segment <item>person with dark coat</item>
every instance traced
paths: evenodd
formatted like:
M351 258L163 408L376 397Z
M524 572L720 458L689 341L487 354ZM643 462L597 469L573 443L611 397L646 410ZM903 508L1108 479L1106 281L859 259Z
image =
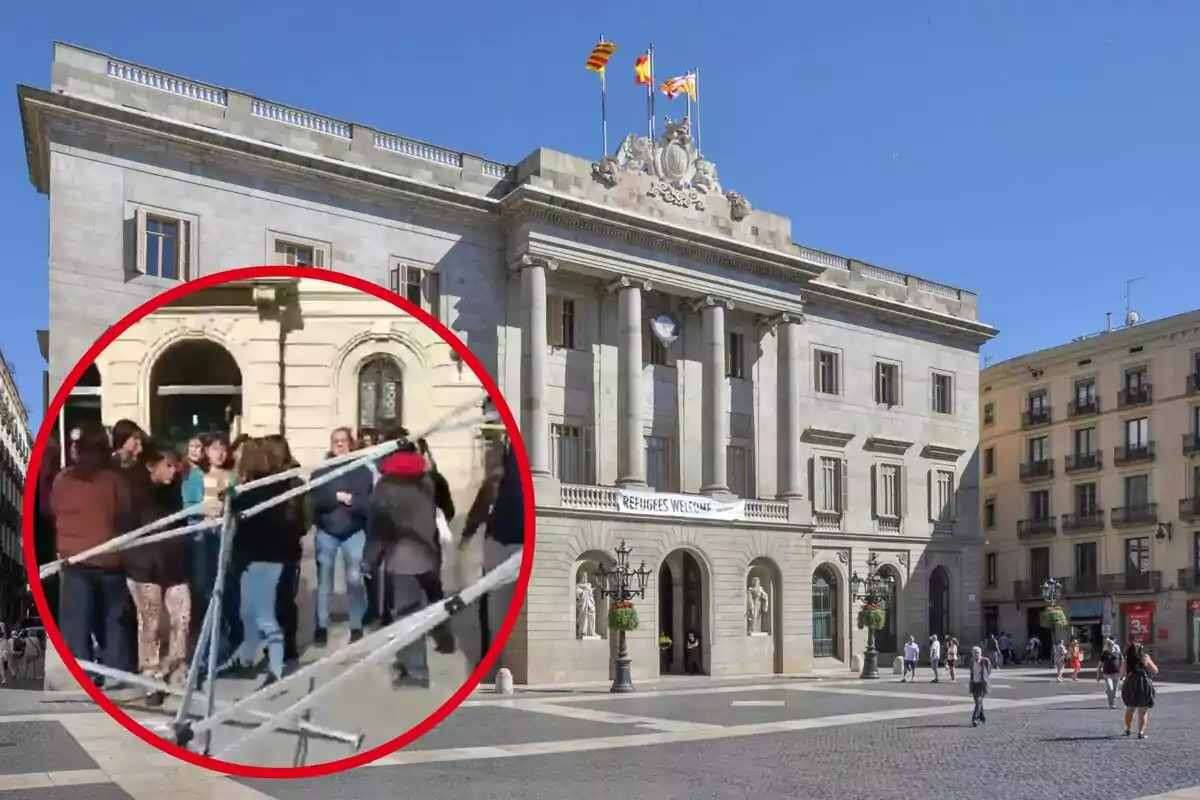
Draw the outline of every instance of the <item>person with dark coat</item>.
M241 516L244 512L301 485L298 477L239 492L234 491L232 511L238 515L233 543L233 561L245 565L241 575L239 589L242 641L229 661L223 665L221 672L247 677L254 672L260 643L265 640L268 672L264 687L282 678L285 659L285 634L277 611L280 581L286 566L297 563L305 526L302 503L291 499L249 516ZM243 444L239 457L236 483L240 485L283 471L286 467L275 454L277 447L262 439L250 439Z
M290 550L288 559L284 562L276 594L277 617L283 631L285 665L296 666L300 659L298 644L299 614L298 600L303 552L302 540L310 526L307 503L303 495L288 501L292 506L291 512L295 518L299 533L294 540L294 547ZM285 437L279 434L273 434L262 437L275 471L280 472L300 467L291 452L290 447ZM288 487L300 486L299 478L287 482Z
M417 448L426 460L427 470L433 482L435 504L447 524L454 519L456 510L448 482L439 470L426 440L422 438L417 440ZM441 571L444 560L442 536L438 535L439 569L419 577L428 601L432 603L440 602L445 596ZM457 650L457 646L450 623L446 621L435 628L431 633L437 652L444 654L452 654Z
M412 442L402 439L397 451L383 458L379 465L381 477L372 494L368 510L367 539L364 557L364 571L370 571L382 562L392 584L395 615L400 618L420 610L429 603L422 581L428 583L430 574L440 570L441 561L436 516L436 488L425 458ZM429 676L426 642L423 637L397 653L394 668L394 686L429 686Z
M351 642L361 639L367 604L366 587L361 569L366 538L367 511L374 484L374 477L368 468L360 466L312 489L309 494L316 530L314 543L317 571L315 647L323 647L328 643L329 600L333 590L335 568L339 552L344 560ZM353 450L354 444L351 429L342 427L332 431L329 458L345 455ZM312 473L313 481L339 466L319 468Z
M191 540L184 536L124 550L122 562L136 609L139 671L151 679L182 685L186 677L191 621ZM122 534L182 511L182 494L179 482L179 459L177 454L152 442L144 442L138 458L140 464L122 471L133 504L121 527ZM164 622L168 622L169 634L165 656L161 634ZM160 693L150 693L150 705L160 705L166 696ZM180 527L185 523L181 521L162 530Z

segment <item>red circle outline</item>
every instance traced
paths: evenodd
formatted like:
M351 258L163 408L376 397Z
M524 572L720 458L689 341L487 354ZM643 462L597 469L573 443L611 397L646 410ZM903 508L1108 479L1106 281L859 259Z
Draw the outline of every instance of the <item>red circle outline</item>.
M104 332L72 369L47 408L30 454L23 504L23 545L30 589L49 638L73 676L95 703L126 729L145 742L187 763L236 777L279 779L313 778L333 775L372 762L411 744L442 722L473 693L499 656L512 631L525 600L533 564L536 512L532 478L526 450L515 418L497 384L479 360L451 330L410 301L362 278L324 269L283 266L260 266L225 270L180 284L144 302ZM454 694L425 719L401 735L370 750L330 762L302 767L266 767L233 763L188 751L146 729L110 700L91 681L68 650L56 621L51 617L39 574L34 544L37 482L45 449L71 390L96 359L114 340L140 320L176 300L203 289L235 281L282 277L323 280L368 293L411 315L439 335L475 373L501 417L511 441L521 471L526 528L522 562L508 613L480 664Z

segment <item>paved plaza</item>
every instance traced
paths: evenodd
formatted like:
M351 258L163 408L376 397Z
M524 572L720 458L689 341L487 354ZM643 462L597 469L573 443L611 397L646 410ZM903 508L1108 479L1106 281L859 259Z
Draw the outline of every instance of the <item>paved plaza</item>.
M90 705L29 690L0 691L0 800L139 800L171 796L229 800L380 799L398 796L461 800L506 798L643 799L684 798L829 799L958 798L1010 786L1018 793L1029 789L1032 775L1040 795L1070 793L1094 800L1135 800L1149 797L1200 798L1200 673L1184 669L1164 676L1148 741L1123 738L1119 712L1108 709L1101 687L1091 678L1059 686L1044 670L1000 671L995 677L987 725L973 730L965 685L959 682L901 684L891 676L871 684L847 678L669 679L641 686L635 695L611 695L601 686L522 692L508 698L481 692L431 734L409 748L363 768L330 778L301 781L235 780L186 765L141 743Z

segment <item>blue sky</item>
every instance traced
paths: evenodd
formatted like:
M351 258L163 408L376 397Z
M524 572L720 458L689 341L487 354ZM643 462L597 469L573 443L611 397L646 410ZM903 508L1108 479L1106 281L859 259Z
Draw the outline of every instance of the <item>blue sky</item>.
M599 33L621 46L609 74L610 139L644 128L644 98L632 81L632 61L649 41L655 43L658 78L700 68L703 145L726 187L741 191L755 206L791 217L797 242L979 292L983 319L1003 331L984 353L998 360L1101 329L1106 311L1123 311L1126 278L1135 278L1133 304L1147 320L1200 307L1200 267L1193 236L1200 210L1200 109L1195 88L1200 69L1200 4L1183 0L1145 2L1005 0L1001 2L729 2L568 4L522 0L425 4L208 1L167 7L62 0L51 7L24 3L8 9L0 40L0 74L8 83L9 101L0 105L0 204L8 236L0 340L37 424L42 364L33 332L47 321L47 203L28 183L14 83L48 86L53 40L67 41L171 72L502 161L515 163L539 145L595 158L600 148L598 81L582 66Z

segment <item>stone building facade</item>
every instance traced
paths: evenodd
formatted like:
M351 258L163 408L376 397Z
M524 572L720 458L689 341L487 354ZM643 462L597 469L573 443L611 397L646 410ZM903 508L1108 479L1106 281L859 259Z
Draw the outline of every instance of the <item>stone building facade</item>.
M421 298L482 360L519 414L537 489L537 545L527 601L504 658L519 680L537 683L606 679L615 638L607 635L601 598L596 635L581 636L575 598L623 540L651 573L640 605L642 626L630 636L635 678L682 670L685 633L700 637L703 669L713 675L845 669L866 638L855 628L850 580L874 555L898 583L883 644L932 632L978 638L980 553L976 456L978 348L996 332L978 319L977 297L968 292L798 245L787 218L753 208L744 196L722 188L713 163L698 157L686 122L673 122L657 141L632 137L599 163L539 148L518 165L503 165L59 44L50 91L19 88L32 181L50 198L51 380L55 384L101 330L144 298L193 275L259 263L309 263L358 275ZM149 220L187 237L183 257L148 268ZM756 631L747 622L747 588L756 576L767 591L768 609ZM655 639L666 632L676 644L661 660Z
M29 611L22 541L23 497L31 444L27 411L18 391L12 371L6 358L0 353L0 621L11 627L21 622L21 617Z

